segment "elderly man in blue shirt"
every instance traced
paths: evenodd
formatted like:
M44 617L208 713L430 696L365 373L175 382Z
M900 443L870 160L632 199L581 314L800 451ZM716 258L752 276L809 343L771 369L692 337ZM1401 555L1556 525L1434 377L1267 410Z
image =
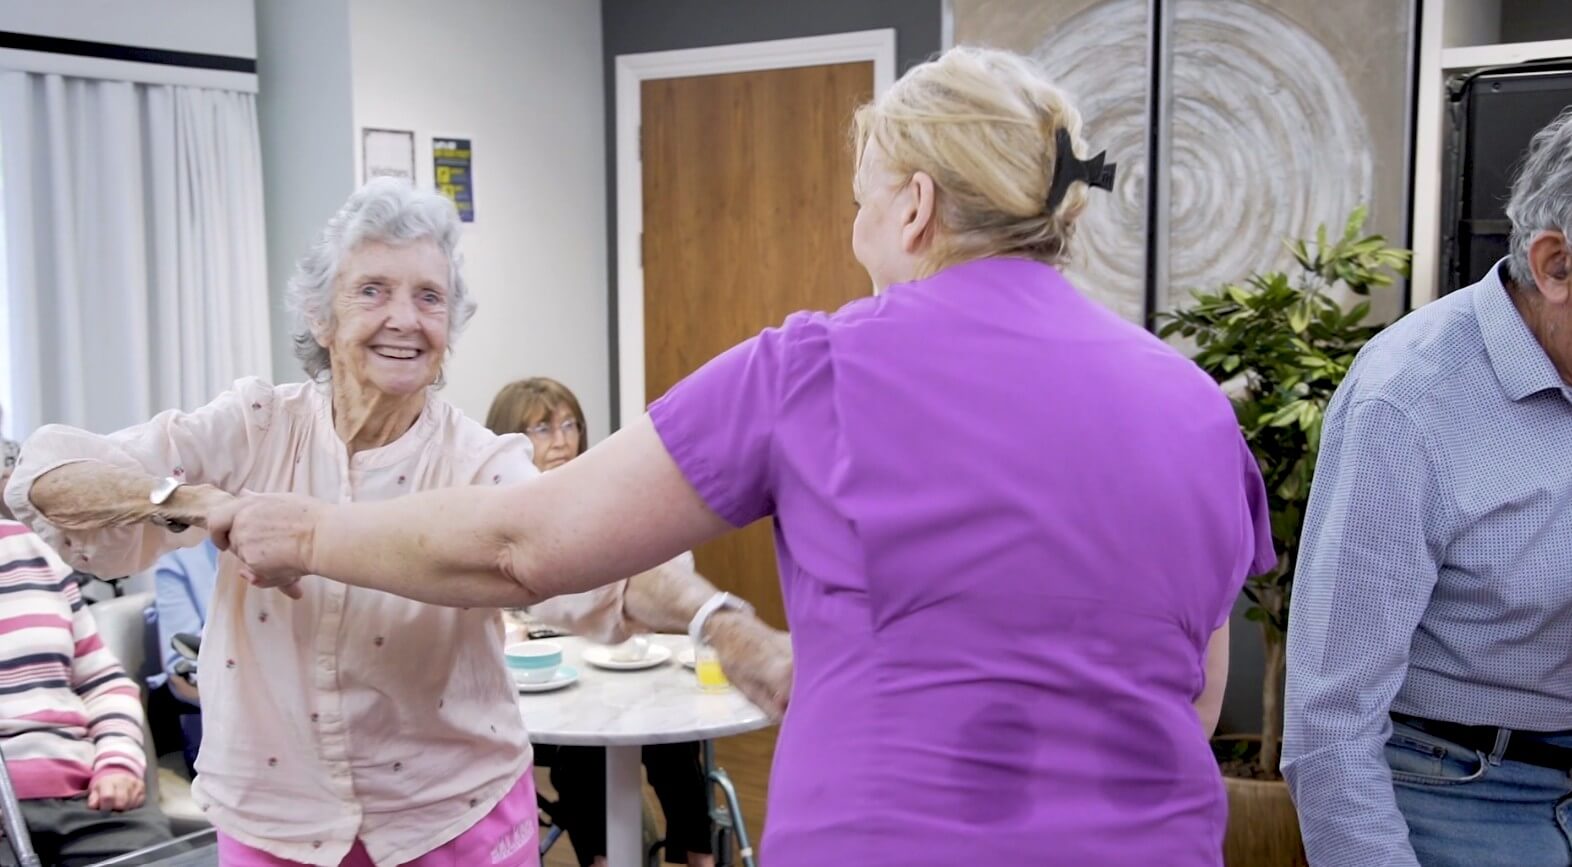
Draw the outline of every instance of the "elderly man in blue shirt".
M1572 863L1572 452L1572 119L1571 111L1537 134L1511 191L1511 254L1479 282L1405 316L1367 345L1328 408L1291 609L1283 769L1300 817L1307 854L1312 865L1563 866Z

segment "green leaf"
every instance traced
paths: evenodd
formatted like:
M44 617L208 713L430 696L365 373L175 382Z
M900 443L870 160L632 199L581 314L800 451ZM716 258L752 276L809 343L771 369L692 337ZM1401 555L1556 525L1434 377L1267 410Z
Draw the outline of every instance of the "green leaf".
M1310 315L1308 310L1302 305L1298 305L1289 313L1289 324L1291 329L1296 333L1302 333L1308 328L1310 320Z
M1300 429L1307 432L1313 428L1319 428L1322 420L1322 412L1321 408L1307 401L1302 402L1303 408L1299 415Z
M1367 206L1362 203L1354 208L1347 220L1345 231L1346 236L1351 238L1357 235L1364 225L1368 211Z
M1272 415L1267 423L1269 427L1287 427L1292 425L1298 421L1298 406L1297 402Z

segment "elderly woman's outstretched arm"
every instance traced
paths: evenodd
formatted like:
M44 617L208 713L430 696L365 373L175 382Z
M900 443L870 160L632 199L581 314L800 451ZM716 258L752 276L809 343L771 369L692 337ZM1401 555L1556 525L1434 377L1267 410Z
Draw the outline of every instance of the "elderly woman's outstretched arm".
M173 533L151 522L155 517L200 526L211 509L237 491L265 429L273 400L272 387L257 379L244 379L210 403L191 412L166 411L145 422L105 436L61 425L43 426L25 441L19 462L3 493L11 510L75 567L92 574L114 577L147 569L164 551L201 542L202 532ZM168 476L185 483L159 507L149 501L153 487Z

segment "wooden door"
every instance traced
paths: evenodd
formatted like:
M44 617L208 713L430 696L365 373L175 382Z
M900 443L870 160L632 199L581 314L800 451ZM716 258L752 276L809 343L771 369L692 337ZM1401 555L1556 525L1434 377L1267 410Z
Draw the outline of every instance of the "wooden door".
M871 291L870 280L851 254L850 233L855 211L851 186L853 167L849 130L853 109L872 97L873 64L860 63L644 81L641 89L644 290L646 394L651 400L717 354L802 309L832 310ZM750 600L765 620L784 629L786 623L769 521L763 521L696 549L697 568L718 586ZM720 762L737 782L755 844L763 830L763 800L775 737L773 731L722 741L717 747Z
M850 252L850 231L855 212L851 188L853 162L848 131L853 109L872 96L872 63L859 63L649 81L642 83L644 297L646 394L653 399L710 358L800 309L832 310L870 291L870 281ZM720 586L753 601L766 621L786 627L769 524L767 520L696 550L698 568Z

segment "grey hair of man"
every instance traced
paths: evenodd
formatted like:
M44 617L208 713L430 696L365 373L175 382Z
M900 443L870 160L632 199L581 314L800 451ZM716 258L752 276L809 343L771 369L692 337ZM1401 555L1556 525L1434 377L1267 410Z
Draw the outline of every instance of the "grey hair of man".
M1514 283L1523 288L1532 288L1536 285L1529 258L1529 248L1535 237L1545 231L1560 231L1572 243L1572 108L1568 108L1534 136L1513 184L1506 213L1512 225L1510 239L1509 270Z
M405 180L388 177L375 178L356 191L326 225L305 256L300 259L287 285L286 303L293 320L293 341L295 354L310 379L322 379L330 370L330 352L315 339L320 327L329 334L335 326L332 301L341 264L348 253L363 242L378 242L399 246L427 239L435 242L449 261L449 346L476 311L461 270L462 259L457 250L462 225L453 202L434 191L417 189Z

